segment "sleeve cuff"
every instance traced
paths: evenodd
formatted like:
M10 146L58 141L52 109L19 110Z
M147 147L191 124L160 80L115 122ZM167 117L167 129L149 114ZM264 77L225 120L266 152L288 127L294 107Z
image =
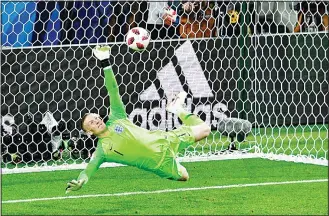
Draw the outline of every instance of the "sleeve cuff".
M111 66L110 61L109 59L103 59L105 60L101 60L101 65L103 69L104 67L104 69Z
M78 180L84 180L84 184L86 184L88 181L89 180L87 175L85 173L81 173L79 177L78 176Z

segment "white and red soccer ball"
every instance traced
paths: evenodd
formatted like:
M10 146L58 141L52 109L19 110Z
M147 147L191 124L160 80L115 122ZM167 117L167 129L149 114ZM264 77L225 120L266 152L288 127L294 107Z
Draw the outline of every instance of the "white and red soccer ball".
M150 35L148 31L143 28L139 27L135 27L135 28L130 29L126 37L126 43L128 46L130 48L136 51L144 51L147 47L149 45L150 39Z

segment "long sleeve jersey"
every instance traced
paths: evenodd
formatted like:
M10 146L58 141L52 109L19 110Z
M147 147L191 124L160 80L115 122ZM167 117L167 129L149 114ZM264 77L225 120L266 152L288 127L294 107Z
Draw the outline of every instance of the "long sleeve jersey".
M118 86L115 77L111 68L109 67L104 68L105 80L105 84L110 97L110 112L109 119L106 123L106 127L110 132L110 136L98 139L97 147L92 157L85 170L80 173L78 180L84 179L86 183L103 162L114 162L126 165L133 166L150 171L154 171L160 166L166 155L167 150L170 145L170 138L167 137L166 132L162 131L150 131L137 126L130 121L127 117L123 103L119 94Z

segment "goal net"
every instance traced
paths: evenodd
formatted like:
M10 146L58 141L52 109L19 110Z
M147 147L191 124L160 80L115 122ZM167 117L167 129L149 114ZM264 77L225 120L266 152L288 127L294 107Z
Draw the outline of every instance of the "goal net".
M174 3L165 6L163 2L60 2L16 2L2 1L1 68L1 163L2 173L10 173L84 168L97 146L97 138L87 136L81 131L80 120L86 112L98 113L106 120L109 109L109 97L105 88L103 72L90 50L97 44L110 44L113 66L122 99L126 107L128 118L137 125L152 130L171 130L182 125L178 117L165 112L165 107L172 95L183 90L187 92L186 109L198 115L212 127L210 136L179 153L178 158L183 161L193 161L250 158L254 157L324 165L328 165L328 106L325 102L328 96L328 5L324 3L264 2L199 3L189 12L191 6ZM153 38L145 52L130 51L124 42L126 31L135 26L147 28ZM152 16L168 6L178 13L176 20L169 22L158 17L158 21L152 21ZM104 164L101 166L119 166L119 164Z

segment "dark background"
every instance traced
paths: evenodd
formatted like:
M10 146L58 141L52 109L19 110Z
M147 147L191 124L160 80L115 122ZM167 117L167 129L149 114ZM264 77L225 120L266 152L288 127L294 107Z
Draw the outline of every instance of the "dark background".
M191 41L215 98L194 98L193 103L205 102L210 103L217 101L228 105L229 111L228 115L238 117L240 112L244 111L246 119L261 126L270 126L280 125L328 123L328 107L325 102L325 98L328 94L328 35L324 34L312 35L269 36L254 38L248 48L248 56L242 56L238 39L212 39ZM103 74L91 51L91 47L85 46L73 47L3 50L1 54L1 116L10 113L15 117L15 122L19 125L27 113L32 113L35 121L40 122L44 113L48 111L52 112L56 120L63 119L69 123L69 130L80 129L80 124L79 120L85 112L95 112L103 116L107 115L109 104L107 92L104 86ZM149 45L148 51L140 53L127 50L127 45L112 45L112 60L114 64L113 68L120 87L120 93L129 113L136 107L150 108L151 103L160 103L156 101L139 101L139 94L157 80L156 75L157 71L171 61L175 63L174 49L178 48L183 42L154 42ZM178 75L181 73L179 66L174 64ZM248 74L241 81L242 71ZM165 98L164 94L158 89L160 97ZM243 101L243 107L237 105ZM246 92L245 96L241 95L242 91ZM242 86L237 84L242 81Z

